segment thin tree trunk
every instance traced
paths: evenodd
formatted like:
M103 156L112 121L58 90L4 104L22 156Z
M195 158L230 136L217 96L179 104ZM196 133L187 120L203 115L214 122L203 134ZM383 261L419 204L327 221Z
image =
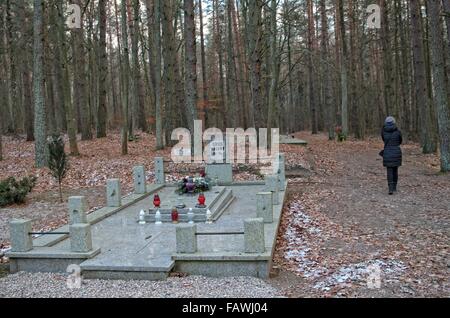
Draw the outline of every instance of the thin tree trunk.
M349 131L348 114L348 73L347 69L348 57L348 53L346 39L346 34L344 16L344 11L343 0L338 0L339 22L339 30L341 42L340 41L341 47L341 94L342 98L341 105L341 118L342 132L344 136L348 136Z
M192 134L194 130L194 122L197 118L197 71L196 32L195 27L194 4L194 0L184 0L184 20L185 26L184 30L185 44L185 98L186 107L185 110L189 128Z
M208 87L206 75L207 67L206 63L205 44L204 34L203 15L202 0L199 0L198 3L199 10L200 28L200 34L201 56L202 81L203 108L204 114L205 127L208 127L208 106L209 108L208 99Z
M410 3L412 34L411 40L414 65L414 74L415 94L417 107L418 107L421 120L420 129L421 145L424 153L426 154L435 152L437 148L434 138L433 130L431 124L431 118L429 93L426 78L426 72L423 41L422 22L420 11L420 0L411 0Z
M47 136L46 115L44 94L43 87L44 87L43 66L43 5L42 0L34 0L34 28L33 26L34 33L33 37L34 41L33 56L33 85L34 101L35 119L34 128L36 140L35 143L35 161L36 167L41 168L47 164L47 157L46 140Z
M442 48L442 44L443 32L441 26L441 20L440 16L441 12L440 7L440 2L437 0L428 1L429 10L429 14L431 49L431 61L433 77L434 93L434 101L437 112L440 141L441 172L450 172L450 126L449 122L450 118L448 97L446 87L444 54Z
M98 7L99 13L99 45L98 86L98 93L97 120L97 138L101 138L106 137L107 106L106 103L107 95L106 84L107 86L108 63L107 59L106 36L106 18L107 20L106 6L107 0L99 0Z
M122 81L122 126L121 141L122 155L128 155L128 121L129 99L129 82L130 72L129 55L127 15L127 3L123 0L121 3L121 15L122 39L123 56ZM117 6L116 9L117 12Z

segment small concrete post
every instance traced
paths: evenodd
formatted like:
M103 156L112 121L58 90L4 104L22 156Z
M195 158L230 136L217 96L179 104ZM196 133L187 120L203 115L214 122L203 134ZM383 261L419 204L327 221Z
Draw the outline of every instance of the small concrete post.
M194 224L189 224L187 225L181 225L176 228L176 239L177 253L197 253L197 236L196 238L197 226Z
M145 194L146 192L146 184L145 171L145 167L143 166L137 166L133 168L134 191L135 194Z
M31 235L29 234L32 230L32 221L30 220L18 219L14 219L10 221L10 229L11 251L14 252L27 252L33 249L32 240Z
M118 179L110 179L108 180L107 181L107 206L110 207L120 207L121 205L121 187L120 180Z
M74 224L69 227L70 234L70 238L71 252L78 253L86 253L92 250L92 239L91 228L90 224Z
M273 193L273 203L274 205L278 205L280 204L279 195L279 183L278 176L276 175L268 175L270 176L266 176L265 180L266 190Z
M278 175L279 185L280 190L283 190L285 186L286 179L285 174L285 154L281 154L281 152L278 156L278 159L276 164L275 165L275 169L274 173Z
M76 196L72 197L69 197L68 201L69 215L69 224L87 223L87 215L88 207L86 198L83 196Z
M273 223L273 196L272 192L262 192L257 194L257 217L263 219L264 223Z
M264 221L261 217L256 219L248 219L244 221L244 227L245 253L264 253L265 251L264 223Z
M156 157L155 160L155 172L156 184L165 184L164 162L164 159L161 157Z

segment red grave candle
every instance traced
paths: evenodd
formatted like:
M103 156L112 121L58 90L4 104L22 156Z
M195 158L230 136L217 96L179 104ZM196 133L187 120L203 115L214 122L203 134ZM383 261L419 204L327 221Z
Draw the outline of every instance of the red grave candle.
M199 205L204 206L205 204L206 199L203 193L201 193L198 198Z
M153 203L155 207L156 208L160 208L161 201L159 195L157 194L154 196Z
M171 219L172 217L172 222L174 223L178 223L179 219L179 214L176 208L174 208L173 210L172 208Z

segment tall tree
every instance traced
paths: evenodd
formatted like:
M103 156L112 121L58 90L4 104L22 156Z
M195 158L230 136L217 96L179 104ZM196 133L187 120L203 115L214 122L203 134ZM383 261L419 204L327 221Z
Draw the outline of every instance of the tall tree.
M441 172L450 172L450 123L449 106L445 76L445 68L444 53L442 49L442 43L443 31L441 27L442 24L440 0L428 0L430 31L431 63L433 76L434 94L434 101L437 112L440 142Z
M78 5L82 10L81 24L79 28L75 28L71 29L72 35L73 66L74 67L73 94L74 103L75 107L79 113L79 124L81 128L82 140L92 140L91 119L91 112L88 101L87 79L86 68L86 56L84 32L84 25L83 20L85 4L85 0L74 0L74 4Z
M44 93L43 64L43 5L42 0L34 0L34 16L33 31L34 29L33 37L34 41L33 52L33 89L34 99L35 119L34 128L36 141L35 142L35 163L36 167L41 168L47 164L47 151L46 143L47 133L46 114Z
M262 0L255 0L253 1L248 1L248 12L247 39L249 43L249 49L248 53L249 57L251 90L252 91L248 117L248 123L250 127L255 127L255 112L261 112L262 110L261 71L262 58L261 54L262 36L262 26L263 22L262 15L262 9L264 4Z
M422 19L420 11L421 7L420 0L410 0L410 10L412 31L411 38L414 66L414 73L415 93L416 101L422 123L420 126L420 137L422 149L425 154L436 152L436 144L434 138L433 130L431 122L431 102L429 98L428 84L426 78L426 69L424 52L425 52L423 41L423 31Z
M101 138L106 137L107 106L106 104L107 96L107 89L106 91L108 68L107 54L106 41L106 34L107 14L106 10L107 0L99 0L98 4L99 28L99 45L98 86L98 92L97 123L97 138Z
M197 119L197 62L196 37L194 7L194 0L184 0L184 19L185 25L184 29L185 45L185 100L186 106L185 110L189 129L193 134L194 128L194 120Z
M342 131L345 136L348 136L349 131L348 114L348 72L347 68L348 62L348 52L347 45L345 24L344 15L344 9L343 0L337 0L337 7L339 15L339 22L338 31L340 36L341 56L341 67L340 71L341 75L341 119Z
M155 100L155 109L156 131L156 146L158 150L164 148L162 122L162 111L161 78L161 64L162 60L161 51L161 0L147 0L146 3L148 12L153 12L152 22L149 26L149 30L151 31L151 37L149 36L150 45L149 45L152 51L151 56L154 60L152 64L152 69Z
M121 141L122 155L128 154L128 130L129 120L128 116L129 104L129 92L130 74L129 53L127 15L127 5L126 1L121 1L121 25L122 37L121 39L123 51L123 55L122 60L123 62L121 78L122 78L122 100L121 137ZM116 7L116 13L117 11L117 5Z
M316 101L315 77L314 74L314 61L315 47L314 42L315 33L314 10L313 0L307 0L308 12L308 71L309 93L309 103L311 114L311 119L312 133L317 135L318 131L318 113Z
M203 22L203 11L202 0L199 0L198 3L199 12L200 34L200 46L201 58L202 80L202 93L203 103L202 101L204 113L205 126L208 127L208 106L209 108L208 101L208 87L206 75L207 69L205 49L204 23Z
M326 127L328 131L329 139L332 140L334 139L334 124L335 118L334 109L332 101L332 77L328 75L331 74L330 64L329 57L329 43L328 34L329 30L327 13L325 0L320 0L321 31L321 59L323 83L323 90L324 104L326 116Z

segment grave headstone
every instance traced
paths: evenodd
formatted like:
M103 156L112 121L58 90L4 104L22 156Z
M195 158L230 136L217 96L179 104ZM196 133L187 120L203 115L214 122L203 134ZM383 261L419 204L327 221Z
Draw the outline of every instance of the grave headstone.
M157 157L156 159L155 157L155 172L156 184L165 184L164 162L164 159L161 157Z
M71 251L75 253L86 253L92 250L92 239L91 228L90 224L74 224L69 227L70 235L70 241Z
M187 225L183 225L177 226L176 231L176 241L177 253L197 253L197 236L196 238L197 226L194 224L189 224Z
M32 229L32 220L14 219L10 223L10 229L11 251L14 252L27 252L33 249L32 238L30 233Z
M244 221L244 228L245 236L244 234L245 246L245 253L264 253L265 251L264 223L264 220L261 218L257 218L255 219L248 219Z
M86 223L87 223L87 215L88 207L86 198L83 196L73 196L75 197L71 197L68 199L69 217L69 224Z
M272 192L262 192L257 194L257 217L263 219L265 224L266 223L273 223L273 196Z
M120 180L118 179L109 179L111 180L107 180L107 206L110 207L120 207L121 205L121 187Z
M212 180L216 180L221 184L231 184L233 181L232 168L232 164L228 164L224 163L226 164L207 164L206 171L206 175Z
M145 167L143 166L137 166L133 168L134 191L135 194L145 194L146 192L146 184L145 171Z

